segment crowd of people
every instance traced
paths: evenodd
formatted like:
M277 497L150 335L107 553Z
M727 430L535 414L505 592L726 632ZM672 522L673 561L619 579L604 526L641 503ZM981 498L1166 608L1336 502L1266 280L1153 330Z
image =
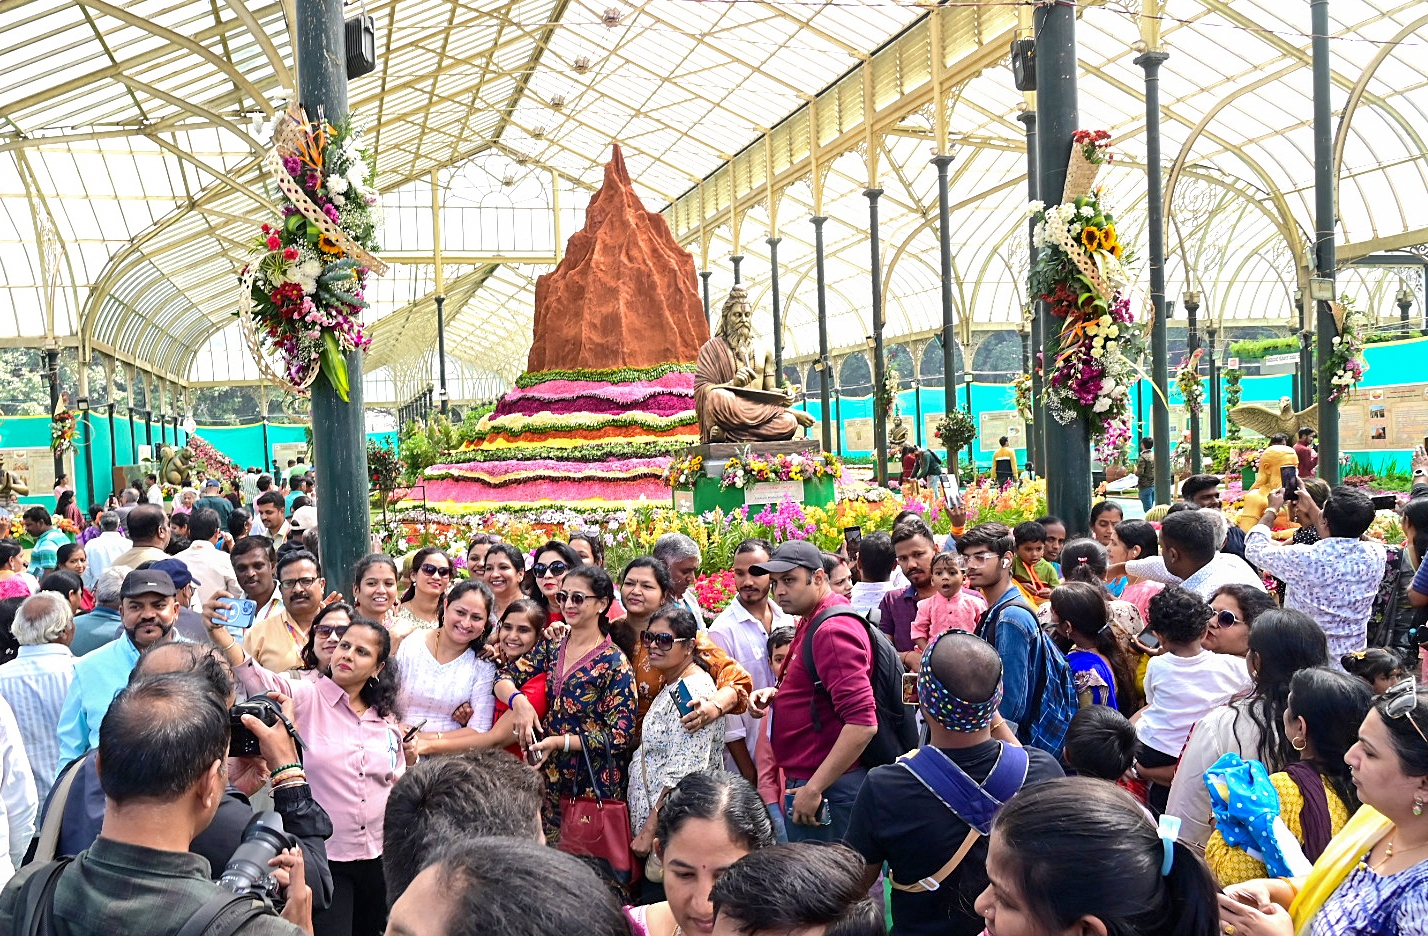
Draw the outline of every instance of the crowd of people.
M9 641L0 670L0 815L9 836L0 859L0 931L23 931L41 913L57 933L177 932L219 905L212 932L354 934L877 934L1228 936L1422 933L1428 923L1428 693L1418 690L1417 637L1428 596L1428 455L1418 452L1402 550L1366 540L1374 505L1353 487L1274 491L1264 518L1240 537L1219 506L1219 478L1194 475L1152 520L1129 520L1111 499L1094 505L1084 537L1051 515L1010 527L953 516L953 534L938 537L915 510L829 554L805 541L744 540L731 553L735 594L717 614L700 607L693 583L706 559L693 539L669 532L646 554L607 570L601 537L583 532L525 553L491 533L474 535L459 557L433 545L397 559L376 551L348 570L324 566L316 537L317 503L307 468L204 487L167 512L141 480L69 544L44 506L25 512L32 549L0 540L0 627ZM274 812L288 836L272 849L268 897L225 901L216 885L257 822Z

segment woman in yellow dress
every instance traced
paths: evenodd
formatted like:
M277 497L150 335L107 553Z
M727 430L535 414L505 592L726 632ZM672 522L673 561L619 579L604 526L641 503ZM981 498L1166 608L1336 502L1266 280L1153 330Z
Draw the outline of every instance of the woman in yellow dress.
M1357 740L1358 730L1372 699L1364 681L1323 666L1300 670L1291 678L1288 704L1283 717L1286 735L1300 759L1268 777L1280 800L1280 817L1302 847L1305 857L1313 863L1360 805L1344 755ZM1266 864L1241 848L1229 846L1219 830L1212 833L1206 848L1206 860L1223 887L1266 876Z

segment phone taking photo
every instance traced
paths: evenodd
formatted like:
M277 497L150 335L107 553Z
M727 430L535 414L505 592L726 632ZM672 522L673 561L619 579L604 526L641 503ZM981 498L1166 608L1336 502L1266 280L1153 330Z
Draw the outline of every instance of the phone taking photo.
M1299 492L1299 479L1296 466L1286 465L1280 467L1281 485L1284 493L1284 497L1287 502L1291 502L1297 500Z
M246 599L225 598L218 600L218 605L225 610L222 620L227 630L236 637L241 639L245 631L252 627L255 623L257 608L256 602Z

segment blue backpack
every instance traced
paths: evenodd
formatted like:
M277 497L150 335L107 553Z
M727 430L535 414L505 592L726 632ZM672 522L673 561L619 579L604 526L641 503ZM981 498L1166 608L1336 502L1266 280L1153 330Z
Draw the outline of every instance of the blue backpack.
M979 623L977 635L997 648L997 629L1002 614L1009 608L1020 608L1030 615L1034 626L1031 657L1028 665L1029 693L1024 717L1017 727L1016 735L1021 744L1039 747L1059 759L1071 720L1080 708L1072 671L1064 655L1037 623L1036 611L1018 596L1010 600L1000 600L984 613Z

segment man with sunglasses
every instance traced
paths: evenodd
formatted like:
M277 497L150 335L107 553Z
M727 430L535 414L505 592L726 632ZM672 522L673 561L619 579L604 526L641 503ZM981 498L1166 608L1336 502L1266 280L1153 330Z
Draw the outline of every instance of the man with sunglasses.
M323 605L326 581L320 574L316 557L305 549L285 553L278 561L276 575L283 604L282 610L255 624L243 639L244 649L263 667L273 672L283 672L301 666L301 651L307 640L309 628Z

